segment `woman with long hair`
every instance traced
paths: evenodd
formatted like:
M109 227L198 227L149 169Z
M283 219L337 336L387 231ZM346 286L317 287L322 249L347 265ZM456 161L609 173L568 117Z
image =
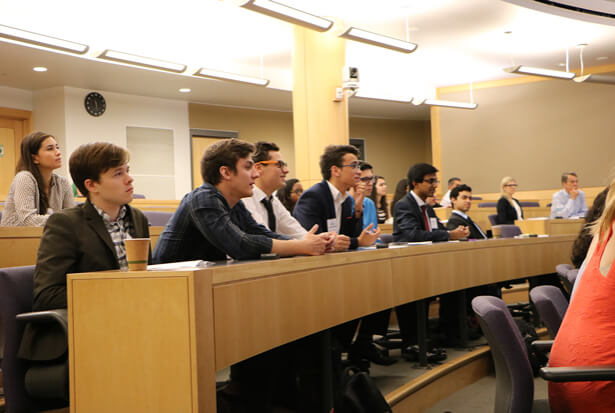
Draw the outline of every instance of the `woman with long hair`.
M504 177L501 181L501 197L498 201L497 206L497 221L498 225L507 224L514 224L515 220L523 219L523 213L519 201L513 197L518 185L513 177Z
M374 203L376 207L377 215L379 224L385 223L389 216L388 204L387 202L386 195L387 186L384 177L380 176L375 176L373 187L370 197Z
M409 190L408 178L403 178L397 183L393 199L390 210L392 216L395 217L395 204L407 194Z
M5 226L43 226L51 213L66 208L75 206L71 185L67 179L52 172L62 166L62 159L58 144L52 135L42 132L35 132L23 138L21 145L21 155L16 168L16 174L11 185L5 204L0 225Z
M584 264L585 268L582 277L578 278L572 298L554 342L549 360L549 367L570 366L609 366L615 364L615 301L613 297L615 290L615 239L612 235L615 221L615 179L610 184L603 212L591 227L593 239ZM615 412L615 381L584 381L586 382L549 383L549 401L552 412Z
M293 179L286 180L285 185L277 191L276 195L289 212L292 214L295 205L303 192L303 188L301 182L297 179Z

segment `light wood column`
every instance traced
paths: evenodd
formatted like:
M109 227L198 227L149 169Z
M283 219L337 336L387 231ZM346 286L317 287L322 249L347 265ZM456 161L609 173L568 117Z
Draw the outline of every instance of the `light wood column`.
M294 77L293 94L293 113L295 164L296 174L306 188L322 180L319 165L320 155L328 144L349 144L348 104L346 99L340 102L334 102L335 88L342 86L342 70L345 63L345 40L328 33L321 33L295 25L294 32L293 72Z
M440 117L440 108L435 106L430 107L431 129L432 160L432 165L436 167L439 171L439 178L441 182L436 191L436 196L440 199L447 189L446 179L442 174L442 145L441 140Z

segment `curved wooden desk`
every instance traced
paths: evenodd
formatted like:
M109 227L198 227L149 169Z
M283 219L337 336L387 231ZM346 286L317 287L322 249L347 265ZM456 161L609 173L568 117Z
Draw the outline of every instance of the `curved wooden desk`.
M68 276L70 349L71 412L215 412L215 371L277 346L353 319L404 303L477 285L553 272L556 264L567 262L574 235L544 238L495 240L414 246L400 249L387 249L331 254L320 257L298 257L272 261L220 264L208 268L168 271L116 272L73 274Z

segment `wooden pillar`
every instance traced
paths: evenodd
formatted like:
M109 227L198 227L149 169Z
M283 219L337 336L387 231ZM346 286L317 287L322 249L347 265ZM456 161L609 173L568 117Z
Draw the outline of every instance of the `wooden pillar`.
M436 167L439 171L439 178L441 182L436 191L436 195L439 199L447 190L446 178L442 175L442 145L441 140L440 117L440 108L435 106L430 107L431 129L432 160L432 165Z
M334 102L335 88L342 86L342 70L345 63L345 41L331 33L321 33L295 25L294 32L293 72L294 77L293 94L293 111L295 166L295 174L302 182L305 189L322 180L319 165L320 156L328 144L348 144L349 138L348 103L346 98L339 102Z

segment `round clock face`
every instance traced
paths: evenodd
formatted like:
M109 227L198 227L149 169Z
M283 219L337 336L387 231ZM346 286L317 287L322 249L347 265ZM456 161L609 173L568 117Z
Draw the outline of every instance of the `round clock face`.
M101 116L105 112L106 108L106 103L104 97L100 94L96 92L90 92L85 98L85 108L88 113L93 116Z

